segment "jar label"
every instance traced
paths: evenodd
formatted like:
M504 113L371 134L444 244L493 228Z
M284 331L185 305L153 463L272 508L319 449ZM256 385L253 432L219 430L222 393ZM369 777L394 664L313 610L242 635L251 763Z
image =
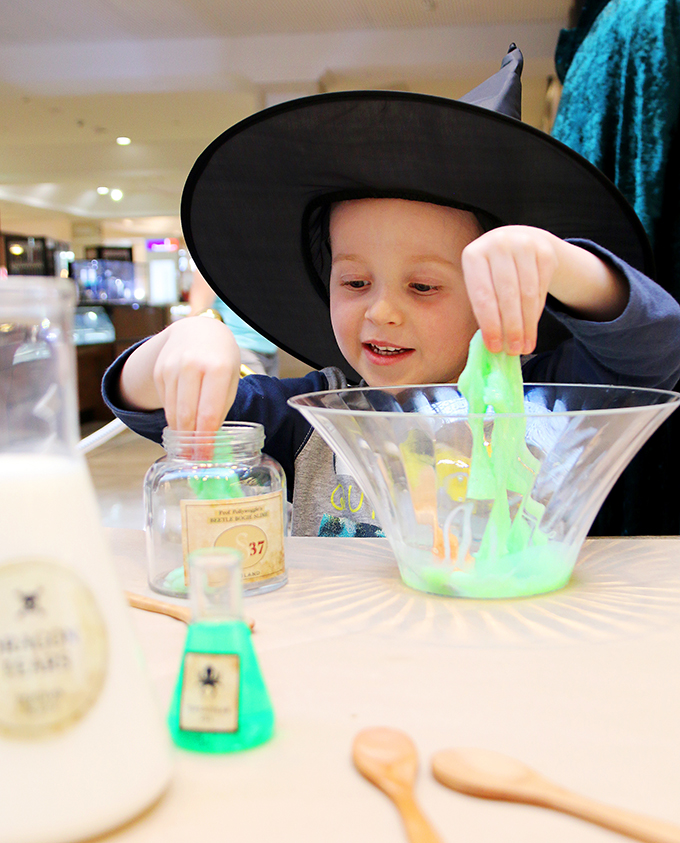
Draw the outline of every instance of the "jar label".
M243 583L267 580L285 572L283 529L283 492L279 491L267 494L227 500L181 500L181 507L185 581L188 585L187 555L198 549L209 547L234 547L243 553Z
M239 706L240 659L238 654L219 654L192 652L186 652L183 661L183 674L179 722L180 729L187 731L210 732L236 732L238 728Z
M50 561L27 559L0 566L0 735L17 739L41 739L48 738L72 726L82 718L99 697L106 675L108 659L107 629L92 593L72 570Z

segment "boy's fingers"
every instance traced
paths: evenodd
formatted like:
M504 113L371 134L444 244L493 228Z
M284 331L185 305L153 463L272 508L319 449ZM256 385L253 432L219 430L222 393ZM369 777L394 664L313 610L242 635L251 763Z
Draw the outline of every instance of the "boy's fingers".
M462 262L465 283L473 312L482 334L485 345L492 352L501 351L503 346L501 318L495 289L493 284L491 268L484 254L477 254L468 247L463 253Z
M536 346L538 322L541 314L544 302L544 296L541 291L540 276L535 254L529 250L518 252L515 258L519 283L518 296L523 328L523 334L521 346L519 353L527 354L532 352Z
M196 430L203 431L213 431L218 429L222 424L235 397L239 377L235 376L224 367L219 367L205 372L200 387L200 393L197 399L196 424Z
M544 305L549 282L555 266L554 250L549 243L528 235L525 231L512 228L501 228L483 235L467 247L463 253L463 270L469 297L486 345L490 351L504 350L511 354L529 353L535 349L538 323Z
M196 429L198 401L201 391L202 373L194 367L189 367L181 370L177 386L175 401L176 430L182 430L191 431Z
M493 283L498 301L501 323L503 349L508 353L514 355L521 353L525 337L522 305L521 298L521 280L513 251L498 251L490 263Z
M175 379L165 376L158 372L154 372L154 379L156 387L161 402L161 406L164 408L167 424L172 429L177 429L176 422L176 401L177 387Z

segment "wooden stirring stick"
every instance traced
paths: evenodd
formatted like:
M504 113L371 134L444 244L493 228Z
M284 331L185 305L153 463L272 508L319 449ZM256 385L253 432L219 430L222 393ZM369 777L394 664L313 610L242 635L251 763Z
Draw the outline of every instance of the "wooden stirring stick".
M396 730L380 727L375 727L364 730L357 735L353 744L352 755L355 766L367 779L379 788L394 802L402 817L408 838L411 843L442 843L441 839L435 832L423 815L415 800L413 792L417 769L417 754L415 746L408 736Z
M600 803L562 788L546 779L520 761L497 753L481 749L466 748L440 751L433 757L432 766L434 777L441 783L459 792L483 798L526 803L556 810L590 822L645 843L680 843L680 827Z
M188 606L179 606L175 604L127 591L126 590L125 595L129 604L131 607L162 614L175 618L188 624L191 619L191 613ZM255 623L253 619L249 618L243 618L251 630L254 630Z
M188 624L190 621L191 612L188 606L179 606L175 604L127 591L126 590L125 595L131 607L162 614L175 618Z

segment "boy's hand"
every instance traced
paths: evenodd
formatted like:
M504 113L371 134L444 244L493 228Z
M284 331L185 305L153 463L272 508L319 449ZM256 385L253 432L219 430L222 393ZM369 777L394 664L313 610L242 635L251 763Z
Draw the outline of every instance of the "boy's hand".
M607 321L621 314L627 303L628 289L623 277L593 254L544 230L526 226L504 226L487 232L466 246L462 255L462 265L468 295L486 346L492 352L505 351L513 355L532 353L536 344L538 323L549 293L580 317L596 321Z
M122 372L120 386L121 396L128 406L146 410L164 408L168 424L174 430L214 431L221 425L235 398L239 379L240 353L231 331L220 321L198 316L185 318L171 325L136 349L126 362Z

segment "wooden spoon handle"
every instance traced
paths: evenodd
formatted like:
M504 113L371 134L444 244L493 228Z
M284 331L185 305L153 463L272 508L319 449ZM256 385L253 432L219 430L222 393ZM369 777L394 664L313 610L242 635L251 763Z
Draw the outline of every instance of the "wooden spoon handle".
M680 843L680 827L672 824L597 802L581 795L553 786L545 793L545 801L541 802L546 806L588 821L645 843Z
M394 801L400 813L404 824L408 839L412 843L442 843L442 839L435 831L423 814L420 808L411 793L405 793L394 798Z
M129 604L131 607L162 614L175 618L188 624L190 621L190 610L188 607L180 606L166 601L162 601L148 596L126 591L125 594Z
M172 617L188 624L191 619L191 612L189 607L181 606L165 601L162 601L148 596L126 591L125 593L128 603L131 607L162 614ZM244 620L248 625L251 631L254 629L255 623L253 619L245 617Z

